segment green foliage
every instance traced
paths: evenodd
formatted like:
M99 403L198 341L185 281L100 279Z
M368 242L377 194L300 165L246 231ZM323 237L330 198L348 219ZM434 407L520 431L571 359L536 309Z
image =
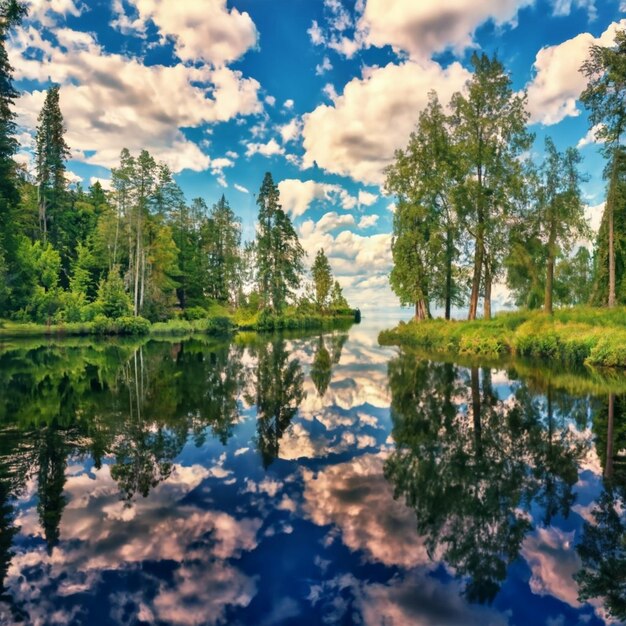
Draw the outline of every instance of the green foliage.
M331 289L333 286L333 280L331 268L323 249L320 249L317 253L311 271L314 283L316 305L321 309L327 309L331 295Z
M275 184L269 171L265 176L257 198L257 204L259 208L256 246L257 274L258 288L263 307L271 309L276 313L280 313L292 297L294 290L299 286L303 267L303 259L305 255L291 220L281 207L278 188Z
M434 320L423 323L400 323L395 329L381 333L379 340L385 344L412 346L428 352L451 355L497 357L507 354L538 359L545 359L571 365L582 364L607 367L626 368L626 308L603 310L581 307L574 307L556 311L553 317L528 311L499 315L490 321L484 320L465 322Z
M129 295L125 289L124 283L119 273L118 267L114 266L109 272L107 278L100 283L96 305L106 317L115 318L127 316L132 313L132 303Z

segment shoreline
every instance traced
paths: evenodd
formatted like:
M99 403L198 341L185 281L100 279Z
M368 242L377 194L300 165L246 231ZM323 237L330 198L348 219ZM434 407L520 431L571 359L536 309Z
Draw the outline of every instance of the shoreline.
M273 315L256 315L249 319L238 321L237 313L227 316L213 316L195 320L173 319L163 322L150 322L144 318L132 317L114 319L102 318L89 322L54 324L19 323L6 320L0 321L0 340L34 337L62 338L67 337L106 337L141 336L194 335L227 336L242 332L272 332L284 330L306 330L331 328L337 325L359 323L360 319L360 311L356 309L331 315L316 314L301 315L295 314Z
M538 311L522 311L498 314L491 320L458 321L437 319L422 321L400 322L395 328L382 331L379 335L379 344L416 348L430 353L452 357L479 357L491 359L505 356L530 358L565 365L584 365L611 368L626 368L626 307L605 308L573 307L557 310L552 317Z

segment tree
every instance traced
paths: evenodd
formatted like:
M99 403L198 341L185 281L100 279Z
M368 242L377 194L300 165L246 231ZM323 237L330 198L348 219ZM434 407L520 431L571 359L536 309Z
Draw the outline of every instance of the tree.
M615 301L623 304L626 300L626 150L620 145L615 150L611 156L611 160L605 169L605 175L610 174L607 202L603 213L594 248L594 271L592 299L592 303L597 306L606 306L613 288Z
M280 313L299 284L303 268L304 251L291 221L280 205L279 191L268 171L265 176L257 198L257 204L259 208L256 247L258 289L262 299L262 306Z
M311 269L314 284L316 303L319 309L327 309L331 293L331 289L333 285L333 280L331 268L323 249L320 249L317 253L316 257Z
M336 311L339 310L344 310L350 308L347 300L343 294L343 291L338 281L335 279L332 290L330 298L331 304L331 308Z
M552 314L553 308L554 275L556 258L563 252L568 252L574 242L587 233L587 225L584 215L584 209L580 189L580 176L578 172L578 165L581 159L577 150L569 147L565 153L560 153L550 138L545 139L546 158L541 170L534 217L539 238L545 247L546 271L544 307L544 313Z
M605 208L608 236L608 306L613 307L616 302L616 287L614 221L618 200L617 186L620 173L620 158L622 137L626 128L626 31L616 31L613 47L606 47L595 44L590 47L588 59L583 63L581 70L589 82L579 98L589 112L589 124L597 140L603 143L602 151L609 162L604 175L609 181L609 191Z
M203 244L207 258L208 267L207 290L209 297L223 304L234 304L236 299L241 276L241 223L230 206L223 194L219 201L212 208L207 221L203 230Z
M26 5L15 0L1 0L0 5L0 255L2 267L0 281L8 291L12 283L17 245L14 226L15 210L20 201L14 156L18 148L18 143L15 137L16 130L14 104L19 94L13 84L13 68L10 63L6 47L7 38L12 28L19 24L26 13ZM0 295L0 304L5 302Z
M464 93L456 93L451 100L452 114L451 120L453 139L460 157L457 162L461 179L458 197L462 225L472 237L473 263L469 309L469 319L476 319L481 288L484 301L484 316L487 320L491 315L491 286L500 270L507 246L507 226L514 202L523 190L522 163L518 157L531 146L532 138L525 127L529 116L526 107L526 95L514 93L511 80L498 59L474 52L471 60L474 70Z
M64 137L65 131L64 122L59 103L60 93L60 86L56 85L48 89L42 110L39 114L35 142L36 178L38 190L38 197L40 225L43 241L47 242L49 229L53 228L53 244L57 241L61 228L58 222L66 185L65 175L66 171L65 161L70 157L70 151Z
M386 191L398 197L394 221L394 234L392 246L394 265L391 276L391 286L404 304L415 304L417 320L429 317L429 303L433 301L444 304L446 320L450 317L451 305L458 300L458 271L456 267L458 226L455 198L457 168L454 148L445 114L435 92L430 92L428 107L421 113L416 130L411 135L406 149L397 151L394 162L386 171Z

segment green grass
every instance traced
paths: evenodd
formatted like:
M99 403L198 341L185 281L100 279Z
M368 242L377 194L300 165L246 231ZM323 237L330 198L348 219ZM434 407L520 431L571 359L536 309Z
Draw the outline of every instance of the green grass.
M577 307L558 310L552 317L539 312L522 311L499 314L493 320L459 321L431 320L423 322L400 323L396 328L381 333L379 339L383 345L405 345L440 354L478 356L496 358L507 354L568 364L584 364L605 367L626 368L626 308L605 309L585 307Z

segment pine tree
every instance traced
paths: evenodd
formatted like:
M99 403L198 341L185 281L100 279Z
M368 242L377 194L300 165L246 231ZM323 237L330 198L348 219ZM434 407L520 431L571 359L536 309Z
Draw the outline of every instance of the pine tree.
M49 230L53 243L57 240L63 224L59 224L66 186L66 170L65 161L70 157L70 151L64 137L65 131L64 122L60 106L60 86L56 85L48 89L42 110L39 115L35 144L36 176L40 217L40 224L43 241L47 242Z
M0 295L0 313L7 303L14 267L17 248L16 232L12 225L20 199L15 172L15 163L13 158L19 147L15 135L16 129L14 103L19 94L13 85L13 68L9 61L6 46L7 38L11 29L20 23L26 12L25 5L15 0L1 0L0 5L0 256L2 268L0 272L0 281L4 286Z
M299 286L300 278L303 271L303 258L305 254L291 220L281 207L278 188L275 184L269 171L265 176L257 200L259 211L256 249L258 264L258 286L263 308L268 308L280 313L295 289Z

